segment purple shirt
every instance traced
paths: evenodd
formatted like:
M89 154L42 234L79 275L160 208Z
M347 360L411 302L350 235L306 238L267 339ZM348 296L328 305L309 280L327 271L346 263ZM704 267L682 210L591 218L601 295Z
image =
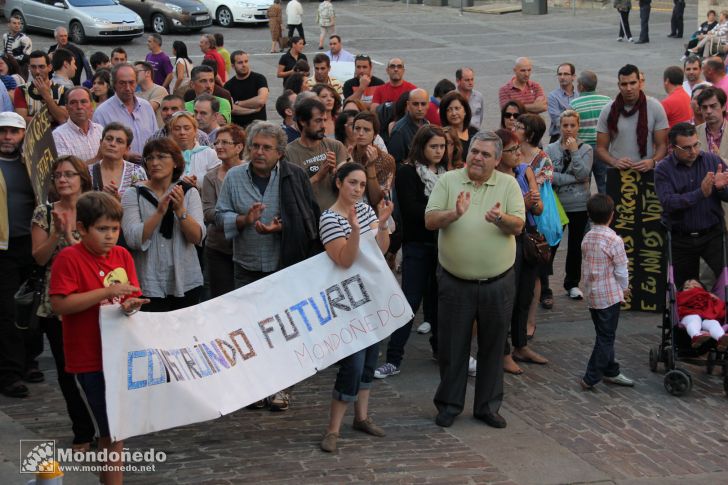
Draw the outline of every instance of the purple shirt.
M125 125L131 129L133 134L133 139L130 148L131 152L141 154L146 141L150 138L157 129L157 122L155 112L148 101L135 97L136 102L133 110L130 114L126 107L118 97L115 95L96 108L93 117L93 121L105 127L105 126L113 121L119 122Z
M151 52L147 54L145 60L153 66L153 80L155 84L162 86L168 74L173 73L173 67L168 55L162 51L157 54L152 54Z
M707 173L717 171L718 164L723 164L723 170L728 172L728 168L717 155L701 151L700 155L690 167L678 161L673 153L658 163L654 173L655 187L659 199L663 209L662 221L677 232L688 233L706 230L723 222L723 211L720 200L728 201L728 189L718 190L714 189L710 197L704 197L701 188L701 183Z

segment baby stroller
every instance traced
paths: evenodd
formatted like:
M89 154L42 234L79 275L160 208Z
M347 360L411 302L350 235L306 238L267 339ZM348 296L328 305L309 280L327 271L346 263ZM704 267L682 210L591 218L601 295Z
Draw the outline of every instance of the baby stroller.
M712 374L715 366L722 366L722 371L724 392L728 395L728 352L715 349L715 341L711 340L700 348L694 349L691 345L691 339L683 327L678 326L677 289L675 284L671 246L672 236L669 227L666 233L668 263L666 297L666 303L661 326L661 343L649 350L649 365L651 371L656 372L659 363L663 363L666 371L664 378L664 386L667 391L674 396L681 396L689 392L692 386L692 379L690 374L686 369L675 366L677 362L683 362L694 365L705 366L708 374ZM726 239L724 230L723 237L723 268L716 284L720 289L720 295L724 301L728 301L728 285L726 281L728 270L726 263ZM703 357L707 353L707 359Z

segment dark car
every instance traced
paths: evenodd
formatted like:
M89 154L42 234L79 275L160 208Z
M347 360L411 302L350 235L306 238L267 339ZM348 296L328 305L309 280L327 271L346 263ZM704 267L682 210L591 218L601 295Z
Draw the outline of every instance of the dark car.
M212 24L212 18L207 8L199 0L120 0L121 4L137 13L143 20L145 25L155 32L161 34L165 34L173 30L182 31L198 31Z

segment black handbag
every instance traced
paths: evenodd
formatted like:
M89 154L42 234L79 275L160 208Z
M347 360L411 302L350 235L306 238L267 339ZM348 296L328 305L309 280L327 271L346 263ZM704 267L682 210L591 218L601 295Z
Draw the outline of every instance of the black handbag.
M544 236L537 232L526 232L523 241L523 257L526 263L534 266L536 265L549 264L551 257L551 252L550 247Z
M37 312L40 305L45 287L46 266L37 266L36 264L27 280L23 282L17 291L14 296L15 312L15 324L18 329L36 332L40 327L40 322ZM51 227L51 216L52 206L46 203L48 232L50 233Z

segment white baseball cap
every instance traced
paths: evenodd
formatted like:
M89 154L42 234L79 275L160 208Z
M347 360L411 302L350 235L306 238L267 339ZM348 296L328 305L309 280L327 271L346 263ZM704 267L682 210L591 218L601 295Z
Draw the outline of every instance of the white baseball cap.
M20 115L14 112L10 111L6 111L4 112L0 112L0 127L11 127L23 129L26 129L26 122L24 118Z

